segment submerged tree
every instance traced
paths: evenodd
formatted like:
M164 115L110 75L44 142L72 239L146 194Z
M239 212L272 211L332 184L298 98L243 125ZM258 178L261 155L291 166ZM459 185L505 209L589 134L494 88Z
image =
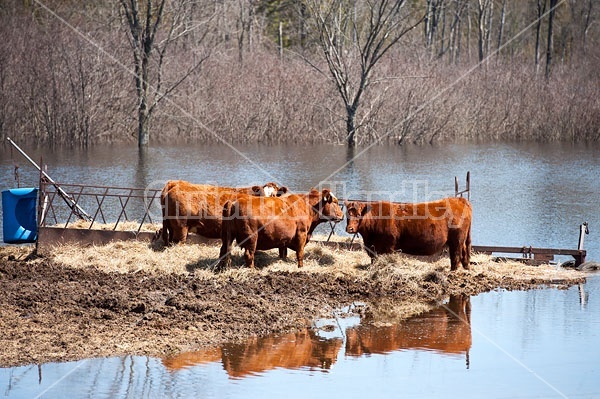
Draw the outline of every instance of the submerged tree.
M138 100L138 146L142 148L147 147L149 143L150 121L156 106L174 90L202 64L208 57L208 53L201 54L184 74L172 80L166 90L163 75L163 68L168 49L177 40L197 31L202 24L189 22L190 7L189 2L184 0L173 1L161 0L155 2L151 0L120 0L120 5L127 27L127 34L133 53L136 92ZM204 40L208 31L204 29L200 35L193 38L195 47Z
M405 6L406 0L379 0L363 2L352 0L304 0L312 27L317 35L318 43L322 51L332 79L343 102L346 113L346 142L349 147L356 146L356 116L364 94L372 83L371 78L374 69L383 56L405 35L414 28L423 20L423 16L415 18Z

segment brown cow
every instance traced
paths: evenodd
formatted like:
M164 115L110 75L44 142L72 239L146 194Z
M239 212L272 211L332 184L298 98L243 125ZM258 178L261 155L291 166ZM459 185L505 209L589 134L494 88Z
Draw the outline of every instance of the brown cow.
M180 180L167 182L162 190L160 200L163 217L163 227L156 236L162 235L164 246L174 243L185 243L188 232L194 232L207 238L221 238L221 226L222 208L225 203L240 194L249 194L259 196L270 196L281 195L288 190L284 187L280 187L275 183L270 182L262 186L256 186L245 188L236 188L194 184Z
M227 202L223 208L222 246L220 253L220 268L227 267L231 263L230 252L231 245L234 239L245 251L245 262L247 267L254 268L254 254L256 250L266 250L274 248L290 248L296 251L296 255L299 267L303 267L304 248L310 236L318 224L330 220L338 221L343 219L343 213L340 208L337 198L326 188L321 193L314 189L307 194L290 194L280 197L261 198L244 195L240 195L235 201Z
M471 233L472 210L470 203L466 199L453 197L425 203L394 203L382 201L376 202L354 202L346 203L347 211L347 225L346 232L351 233L360 233L365 247L373 262L377 254L391 253L397 251L415 255L432 255L441 252L444 247L448 246L450 255L451 269L456 271L460 262L466 270L470 269Z
M471 307L470 298L466 295L451 296L447 304L393 325L377 326L368 324L350 328L346 330L346 346L345 355L350 356L361 356L365 354L383 354L402 349L426 349L449 354L466 354L468 363L468 354L472 344L472 337L470 321L471 317Z

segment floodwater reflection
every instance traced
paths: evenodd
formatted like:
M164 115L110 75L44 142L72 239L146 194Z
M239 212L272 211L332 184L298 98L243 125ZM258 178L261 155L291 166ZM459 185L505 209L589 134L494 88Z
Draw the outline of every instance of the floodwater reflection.
M235 378L241 378L278 368L292 369L307 368L318 370L328 370L337 359L337 355L343 343L341 338L324 339L318 336L313 329L306 328L305 330L295 333L262 337L254 337L241 344L226 344L217 348L210 348L193 352L183 353L173 357L163 359L163 363L168 370L173 371L186 367L220 361L230 377Z
M465 355L467 368L469 363L468 354L472 342L470 320L471 310L470 297L464 295L450 296L448 303L396 324L381 326L366 320L360 324L348 327L339 337L325 338L319 335L319 330L308 328L296 333L252 338L242 344L231 344L189 352L162 359L163 365L171 372L189 367L216 362L220 362L230 378L242 378L279 368L292 369L307 368L311 370L327 371L334 365L342 348L345 347L345 355L352 357L374 354L386 354L397 350L420 349L431 350L441 353L456 355Z
M350 356L360 356L372 354L384 354L399 350L417 349L430 350L445 354L464 354L468 368L469 362L468 354L472 344L471 325L470 326L471 310L470 296L462 295L450 296L450 301L446 304L397 324L384 326L362 325L346 329L346 336L345 355Z

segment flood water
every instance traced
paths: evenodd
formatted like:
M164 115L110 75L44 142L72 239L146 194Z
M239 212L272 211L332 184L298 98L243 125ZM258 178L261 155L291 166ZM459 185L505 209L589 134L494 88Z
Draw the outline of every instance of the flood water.
M600 201L600 146L558 144L464 145L415 147L375 146L362 153L360 148L351 153L344 146L247 146L232 148L223 145L203 146L181 146L150 148L145 157L139 157L137 148L124 146L98 147L88 150L59 149L55 151L23 148L38 164L41 156L49 174L56 182L160 189L168 179L181 179L193 182L233 186L247 186L275 181L297 192L307 191L312 187L332 187L339 198L366 199L388 199L396 201L424 201L454 194L454 176L458 177L462 189L467 171L471 172L473 215L473 242L477 245L490 245L577 248L580 224L587 220L592 231L600 229L600 213L597 208ZM21 187L38 187L39 173L19 154L6 145L0 148L0 189L16 187L14 176L14 162L19 164ZM585 247L592 259L600 259L600 242L593 233L585 238ZM160 208L152 208L156 220L160 220ZM337 228L342 235L344 228Z
M365 397L600 397L600 276L591 278L586 285L565 290L546 289L523 292L492 292L470 298L470 325L458 321L443 307L418 318L373 329L365 328L357 318L317 321L330 328L305 331L292 336L255 338L244 345L228 345L171 359L137 357L89 359L78 362L0 369L0 387L3 397L191 397L226 398L231 397ZM588 220L591 233L584 238L589 260L600 259L600 245L597 232L600 227L600 146L539 144L516 145L498 144L427 147L374 147L362 154L359 148L352 154L343 146L244 146L235 151L226 146L170 147L152 148L140 158L135 147L101 147L86 151L72 150L43 151L24 148L36 161L42 154L50 176L58 182L159 189L167 179L182 179L200 183L240 186L276 181L298 192L321 186L332 187L340 198L422 201L454 194L454 175L463 187L466 171L471 171L471 199L473 206L473 244L488 245L577 248L580 224ZM0 189L15 188L13 159L19 163L21 186L36 186L39 175L16 151L0 147Z

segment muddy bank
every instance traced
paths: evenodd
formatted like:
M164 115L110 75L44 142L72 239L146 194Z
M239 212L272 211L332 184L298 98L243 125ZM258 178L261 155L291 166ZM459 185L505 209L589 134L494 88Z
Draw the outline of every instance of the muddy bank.
M317 317L330 316L332 311L355 301L364 301L368 305L361 310L369 313L371 305L391 300L402 305L406 316L411 315L411 303L437 303L451 294L464 293L470 295L499 288L510 289L529 289L551 284L565 287L585 280L581 272L559 270L551 266L534 268L510 263L498 264L485 257L477 261L472 270L450 273L447 258L421 260L402 256L384 257L375 265L369 267L367 258L347 259L345 253L313 246L307 252L308 266L299 271L293 260L279 261L275 252L263 256L263 265L254 271L238 267L216 275L206 267L210 262L185 263L185 271L147 269L139 260L130 271L114 271L106 259L96 258L80 249L83 257L96 264L78 267L57 261L55 256L27 259L23 253L0 247L0 338L0 366L7 366L129 354L163 356L229 342L238 342L250 336L294 331L307 326ZM133 251L141 252L141 247L124 247L110 250L113 258L125 257Z

